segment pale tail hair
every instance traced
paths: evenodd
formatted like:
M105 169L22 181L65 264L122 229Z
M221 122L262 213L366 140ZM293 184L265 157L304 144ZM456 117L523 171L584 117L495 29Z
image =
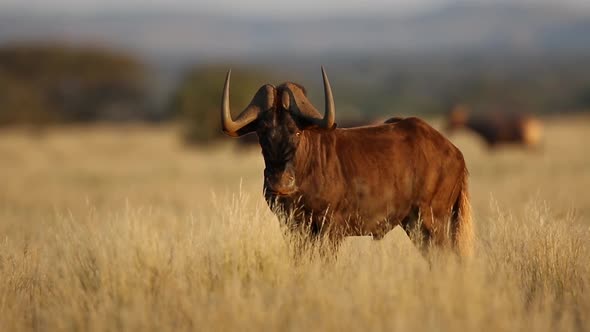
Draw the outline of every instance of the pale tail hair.
M465 170L458 197L453 207L453 214L451 222L452 228L452 235L453 247L460 257L468 258L474 256L474 230L471 212L471 207L469 199L468 186L468 172Z

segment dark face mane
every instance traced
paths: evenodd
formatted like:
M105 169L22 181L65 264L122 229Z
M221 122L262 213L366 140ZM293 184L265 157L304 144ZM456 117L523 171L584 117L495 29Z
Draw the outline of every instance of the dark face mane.
M284 108L281 102L275 102L274 106L265 112L262 113L257 121L256 129L265 163L265 190L280 195L286 195L290 194L296 190L295 184L293 164L296 152L300 144L302 131L307 128L310 124L305 124L303 120L289 110ZM281 95L286 88L286 84L282 84L276 90L277 96ZM305 89L299 85L291 83L302 90L305 94ZM280 100L278 97L273 100Z
M276 167L283 166L294 159L295 152L299 145L300 141L300 136L301 130L291 114L284 110L280 109L266 112L259 121L257 132L265 161L266 167Z
M227 73L223 91L221 107L221 121L222 129L228 136L239 137L254 131L257 133L265 162L265 191L276 196L290 196L297 192L297 186L295 165L299 163L295 159L299 155L297 152L303 140L303 130L315 127L328 130L335 129L335 111L334 100L327 75L322 66L322 74L324 86L325 108L323 117L307 98L305 88L298 84L287 82L276 87L267 83L259 88L249 105L233 120L229 103L229 91L231 71Z

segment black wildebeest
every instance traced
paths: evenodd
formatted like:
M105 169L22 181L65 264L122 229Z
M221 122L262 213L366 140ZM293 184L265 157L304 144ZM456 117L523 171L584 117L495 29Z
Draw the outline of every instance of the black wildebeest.
M491 113L476 115L472 115L470 110L467 106L461 105L457 105L451 111L448 116L447 123L447 131L451 133L456 130L464 128L469 129L483 138L489 148L495 148L501 145L509 144L518 145L529 148L535 148L539 146L541 142L542 132L542 125L539 120L529 115L521 114Z
M232 121L229 103L230 70L227 75L222 98L221 121L223 131L234 138L254 131L258 136L265 164L264 177L264 193L269 206L285 222L304 230L312 237L321 237L336 245L346 236L370 235L378 239L400 224L422 250L431 244L443 247L451 246L461 255L470 255L473 234L468 195L468 174L462 153L440 133L418 118L393 118L382 124L344 129L336 128L334 100L327 76L322 68L325 98L325 113L323 117L309 101L302 86L289 82L276 86L268 84L261 87L248 106ZM290 211L289 218L278 211Z

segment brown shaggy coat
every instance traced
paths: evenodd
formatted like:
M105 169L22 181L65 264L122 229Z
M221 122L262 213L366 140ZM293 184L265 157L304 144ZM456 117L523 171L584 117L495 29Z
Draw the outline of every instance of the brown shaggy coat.
M427 248L431 244L440 247L452 247L462 256L471 255L473 234L468 193L468 173L462 153L440 133L425 122L417 118L393 118L382 124L343 129L337 128L334 119L334 106L327 76L323 72L326 97L326 111L323 118L309 101L300 85L285 83L277 87L266 85L261 87L251 103L234 122L229 112L229 73L226 82L222 111L222 127L227 134L235 137L256 131L265 161L264 180L264 194L269 205L289 228L303 229L312 237L326 238L336 245L346 236L359 236L368 235L379 240L396 226L401 226L420 248Z

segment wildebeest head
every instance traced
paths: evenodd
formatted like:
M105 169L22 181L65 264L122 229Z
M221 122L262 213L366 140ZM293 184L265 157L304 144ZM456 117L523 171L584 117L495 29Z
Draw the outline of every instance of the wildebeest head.
M255 95L251 102L239 115L236 120L232 120L229 104L229 90L231 70L227 74L222 99L221 118L222 130L229 136L238 137L251 132L257 133L265 162L264 181L265 192L273 196L286 196L297 192L297 183L294 170L295 155L301 141L303 131L313 128L332 130L335 126L335 109L330 84L322 66L325 100L325 113L323 118L307 97L305 89L298 84L287 82L276 87L269 84L262 86Z

